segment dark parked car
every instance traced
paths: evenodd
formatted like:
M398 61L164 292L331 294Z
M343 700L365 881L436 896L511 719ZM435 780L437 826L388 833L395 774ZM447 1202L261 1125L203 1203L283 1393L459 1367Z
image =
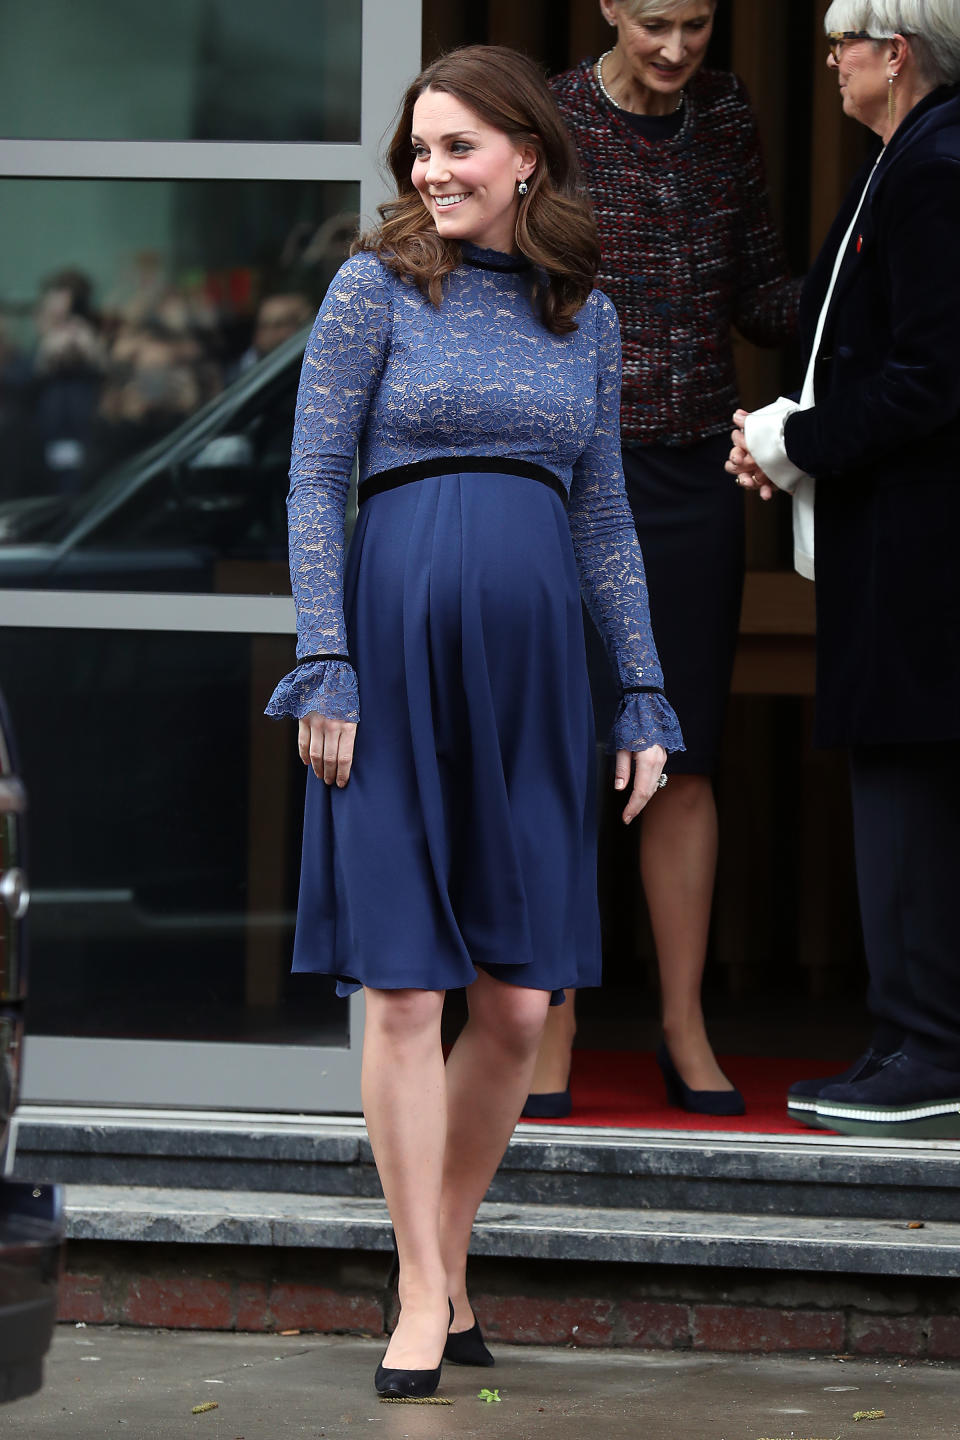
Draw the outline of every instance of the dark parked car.
M222 568L278 563L284 590L287 547L285 502L295 399L307 330L280 345L210 403L158 440L145 428L141 442L121 463L94 468L80 492L5 498L5 460L0 446L0 586L7 588L79 589L194 593L248 591L250 578L227 580Z
M11 728L5 704L0 696L0 1402L34 1393L41 1386L43 1358L49 1346L56 1310L58 1276L64 1231L60 1187L2 1179L12 1170L15 1118L21 1069L27 977L23 922L29 899L23 862L25 791L18 776Z

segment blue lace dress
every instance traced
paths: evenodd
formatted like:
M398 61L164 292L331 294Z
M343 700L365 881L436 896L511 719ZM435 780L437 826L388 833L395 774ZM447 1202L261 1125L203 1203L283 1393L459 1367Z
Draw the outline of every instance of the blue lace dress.
M480 966L504 981L555 992L600 982L600 949L595 877L594 733L585 663L580 591L604 639L623 694L611 741L614 748L683 747L677 721L666 699L650 625L642 560L623 486L619 441L620 359L618 324L611 302L595 291L579 315L577 332L559 337L545 330L530 299L535 272L525 261L464 245L464 262L447 279L439 309L367 252L349 259L332 282L307 346L298 401L288 502L291 574L298 619L298 667L278 685L266 713L302 716L310 711L360 721L351 779L341 791L308 775L294 969L335 974L341 995L358 987L443 989L468 985ZM353 456L359 448L359 517L345 564L344 513Z

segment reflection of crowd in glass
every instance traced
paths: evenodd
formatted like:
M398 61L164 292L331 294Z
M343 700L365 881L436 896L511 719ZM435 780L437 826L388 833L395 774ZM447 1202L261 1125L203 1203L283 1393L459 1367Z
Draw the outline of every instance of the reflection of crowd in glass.
M254 315L238 316L210 298L202 282L171 285L164 279L158 257L148 253L139 257L128 289L96 307L91 280L79 269L64 269L45 280L32 312L32 342L18 348L0 310L0 499L77 492L119 461L167 433L283 341L310 322L315 309L309 296L293 288L264 295Z

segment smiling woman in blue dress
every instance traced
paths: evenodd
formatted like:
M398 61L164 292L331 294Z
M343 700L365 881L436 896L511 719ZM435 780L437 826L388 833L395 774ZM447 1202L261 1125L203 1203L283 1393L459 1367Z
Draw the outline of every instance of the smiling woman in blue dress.
M288 512L300 665L277 689L268 712L299 717L299 750L309 772L294 968L337 975L339 994L363 987L367 1001L362 1086L367 1127L397 1239L401 1314L375 1382L382 1395L428 1396L438 1385L441 1359L492 1364L466 1295L466 1258L474 1216L522 1110L549 1004L567 987L600 983L595 867L593 730L578 590L604 636L623 696L611 739L628 821L657 788L667 752L683 748L651 636L642 560L624 490L619 444L620 348L615 311L593 285L599 248L592 217L580 194L575 154L544 80L532 62L499 47L470 47L437 60L409 87L389 154L398 195L332 282L305 354L295 429ZM439 1031L444 991L466 986L470 1016L444 1067ZM359 444L359 518L344 571L343 519L351 463Z

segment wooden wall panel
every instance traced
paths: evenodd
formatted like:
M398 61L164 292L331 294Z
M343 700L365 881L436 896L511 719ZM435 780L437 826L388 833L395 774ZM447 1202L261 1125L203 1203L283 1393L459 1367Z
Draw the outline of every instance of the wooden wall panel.
M424 65L442 53L464 44L483 43L488 41L486 7L482 0L423 0L422 17L422 52Z
M551 14L558 7L549 0L494 0L488 0L489 42L512 47L534 56L542 56L544 50L549 43L552 25Z
M745 81L760 127L769 186L775 212L782 212L782 199L785 182L783 141L787 119L782 102L785 88L784 75L789 59L786 42L787 16L783 4L771 4L769 0L737 0L732 13L732 68Z
M571 66L588 57L598 57L610 48L615 38L614 32L604 19L595 0L572 0L568 22L568 37L569 65Z

